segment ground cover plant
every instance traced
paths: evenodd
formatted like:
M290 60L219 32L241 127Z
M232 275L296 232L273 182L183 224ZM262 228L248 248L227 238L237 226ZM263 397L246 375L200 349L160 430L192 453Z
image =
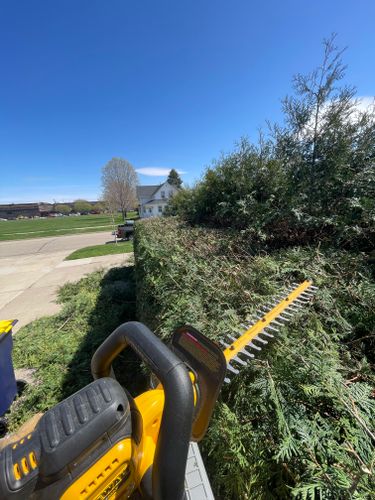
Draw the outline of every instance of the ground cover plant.
M112 232L113 228L113 224L112 217L107 214L96 215L92 214L91 215L56 217L49 217L34 219L27 219L0 221L0 241L36 238L51 236L56 236L89 232L104 231ZM120 224L122 219L119 214L115 219L115 224ZM130 212L128 218L132 218L137 214Z
M121 241L117 243L113 242L102 245L97 245L85 247L81 249L75 251L70 254L65 260L74 260L84 258L99 256L116 254L127 253L133 252L133 245L132 241Z
M135 243L138 318L152 328L164 339L168 339L174 328L185 323L191 324L216 341L227 332L239 330L239 325L259 307L292 282L312 278L320 288L313 305L299 314L257 360L239 374L231 385L224 388L208 433L203 442L203 451L217 499L300 498L306 499L371 498L375 491L374 470L375 466L374 333L375 317L374 267L364 254L316 246L285 248L269 253L254 251L248 239L239 233L189 226L175 218L145 221L137 225Z
M14 337L13 362L16 369L31 369L33 382L28 384L23 395L14 402L11 408L10 418L11 430L15 429L35 413L44 412L85 385L91 382L90 363L92 355L101 342L121 323L135 319L135 291L132 266L118 268L114 268L106 272L100 271L91 274L76 283L63 285L59 293L59 300L62 305L61 311L56 315L39 319L20 329ZM124 371L124 358L119 359L115 367L116 375L130 391L141 378L137 380L136 371L138 365L127 352L127 369Z

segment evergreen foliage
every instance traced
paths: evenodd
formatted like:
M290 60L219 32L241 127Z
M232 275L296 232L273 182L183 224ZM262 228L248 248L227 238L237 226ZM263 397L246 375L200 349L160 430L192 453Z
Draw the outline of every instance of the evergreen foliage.
M202 444L210 478L218 499L371 499L375 492L375 415L374 382L375 310L374 267L363 254L341 250L308 246L283 249L268 254L256 252L242 233L188 226L176 218L144 221L137 225L135 243L138 317L166 339L177 326L188 322L216 341L227 331L242 330L238 325L291 282L311 278L320 288L313 305L300 313L264 351L259 359L253 362L236 377L230 386L224 387L207 435Z
M174 169L172 169L169 173L167 180L170 184L175 186L179 189L182 185L182 180L178 172Z
M232 153L224 155L207 170L203 179L195 188L174 198L170 203L169 214L181 216L192 223L204 223L220 227L232 227L247 231L253 241L258 241L261 245L276 246L308 243L316 240L349 248L372 249L375 243L375 107L360 112L353 88L339 85L345 70L340 53L332 38L324 42L324 54L321 66L307 76L297 75L294 79L295 96L284 98L283 106L285 125L270 125L271 134L266 138L261 136L258 144L254 145L244 138Z

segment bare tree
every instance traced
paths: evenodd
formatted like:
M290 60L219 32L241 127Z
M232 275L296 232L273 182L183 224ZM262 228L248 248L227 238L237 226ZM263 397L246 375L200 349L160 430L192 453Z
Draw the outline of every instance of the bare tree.
M113 158L102 168L102 177L103 199L106 203L111 211L115 212L120 209L125 220L127 213L127 211L136 207L137 202L136 191L137 180L138 181L137 175L132 165L127 160L120 158Z

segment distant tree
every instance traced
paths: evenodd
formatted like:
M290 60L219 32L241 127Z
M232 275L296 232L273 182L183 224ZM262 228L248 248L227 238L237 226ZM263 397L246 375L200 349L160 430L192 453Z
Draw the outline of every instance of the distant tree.
M177 186L175 187L180 188L182 184L182 180L180 176L176 170L174 169L172 169L169 174L167 181L172 185Z
M63 204L56 204L54 208L55 208L55 211L64 215L68 215L72 210L72 209L69 205Z
M91 204L86 200L80 199L74 201L74 209L76 212L85 213L89 213L92 209L93 208Z
M340 245L352 245L360 240L362 246L373 246L375 239L374 215L375 211L375 171L374 167L375 149L375 106L362 111L358 107L355 88L347 85L338 85L344 76L346 67L342 61L342 51L335 46L335 35L324 41L324 53L322 63L318 68L307 75L297 75L294 79L295 96L286 98L283 102L286 127L275 127L275 146L277 157L282 163L288 179L288 191L284 197L289 200L290 212L289 223L298 226L298 232L304 231L316 236L335 234ZM280 228L279 232L285 233L285 228Z
M179 190L179 192L169 200L167 206L165 207L164 214L166 216L175 216L177 215L191 222L195 221L197 217L195 212L199 207L197 198L198 198L197 194L198 190L195 188L186 188Z
M106 205L104 201L103 202L99 202L95 204L95 210L99 212L100 213L104 213L106 210Z
M120 158L113 158L102 168L102 180L103 198L111 211L113 212L120 210L124 219L125 219L128 211L135 208L137 204L136 187L138 180L137 175L132 165L127 160Z

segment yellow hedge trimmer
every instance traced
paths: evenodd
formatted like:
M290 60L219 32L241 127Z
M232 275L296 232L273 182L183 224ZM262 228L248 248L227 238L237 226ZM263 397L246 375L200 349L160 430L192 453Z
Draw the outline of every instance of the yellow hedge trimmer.
M94 354L91 365L94 381L44 414L34 428L20 439L5 447L0 453L0 499L78 499L151 498L159 500L173 500L210 498L196 485L190 488L185 478L188 453L190 442L198 442L204 437L222 384L231 380L261 349L300 308L309 303L316 289L309 280L299 285L294 285L276 301L265 306L244 333L227 335L223 340L224 350L192 327L186 326L176 329L169 348L140 322L124 323L110 335ZM120 352L128 346L132 348L153 372L154 387L133 399L115 380L111 365Z

